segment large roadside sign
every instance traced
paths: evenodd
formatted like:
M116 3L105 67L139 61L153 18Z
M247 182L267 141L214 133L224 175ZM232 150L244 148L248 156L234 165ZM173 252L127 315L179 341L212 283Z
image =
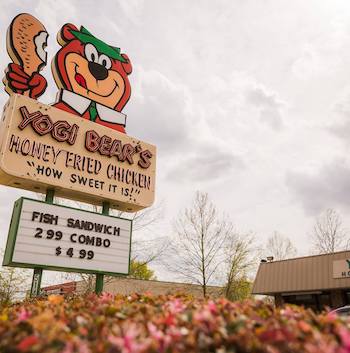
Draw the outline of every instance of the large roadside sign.
M5 106L0 126L0 184L45 193L48 188L54 188L57 196L100 205L102 201L110 202L110 207L129 212L133 212L151 206L154 200L156 157L156 148L152 145L88 120L80 118L57 108L43 104L25 96L13 94Z
M21 198L15 203L3 262L4 266L32 267L71 272L100 273L113 275L120 274L129 274L132 220L103 215L63 206L59 206L25 198Z
M48 33L43 23L29 13L20 13L13 19L8 28L6 39L6 47L11 60L6 67L3 79L5 91L11 96L4 107L0 122L0 184L46 194L46 203L22 198L15 203L3 265L34 268L31 295L39 295L42 269L96 273L96 294L103 290L103 274L128 274L130 259L131 220L107 216L111 208L127 212L136 212L153 205L155 194L156 146L126 134L127 115L122 111L131 97L131 85L128 77L132 72L131 59L117 45L96 36L84 26L78 27L71 23L64 24L57 33L58 48L52 60L52 74L58 89L55 101L50 106L39 102L38 98L43 95L48 85L47 79L40 73L49 61L46 52ZM53 205L55 196L102 206L103 215L95 213ZM148 124L143 120L144 127L148 129Z

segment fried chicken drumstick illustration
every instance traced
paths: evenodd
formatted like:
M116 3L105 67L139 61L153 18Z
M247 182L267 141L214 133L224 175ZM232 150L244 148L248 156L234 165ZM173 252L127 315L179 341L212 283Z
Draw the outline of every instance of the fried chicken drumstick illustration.
M13 62L9 64L5 72L4 82L6 91L10 94L16 93L26 95L32 98L36 99L43 94L47 86L46 80L39 72L46 66L47 60L47 54L45 50L47 43L48 34L45 28L41 22L30 14L23 13L15 17L8 29L7 34L7 50Z

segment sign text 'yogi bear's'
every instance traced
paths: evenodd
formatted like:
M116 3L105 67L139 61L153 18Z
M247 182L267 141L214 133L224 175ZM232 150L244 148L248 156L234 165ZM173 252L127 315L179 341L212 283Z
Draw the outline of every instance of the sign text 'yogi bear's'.
M155 157L156 151L154 146L131 137L127 135L82 118L78 118L67 112L40 103L22 95L12 95L4 110L0 128L1 146L0 169L0 183L15 187L44 192L48 188L55 187L56 195L79 200L95 204L100 204L102 199L110 202L111 207L126 211L135 211L151 205L154 199L155 177Z
M130 220L49 204L39 201L22 198L15 203L4 259L4 265L8 265L20 267L44 267L49 269L58 270L93 272L100 272L112 274L129 274L131 231L131 224Z

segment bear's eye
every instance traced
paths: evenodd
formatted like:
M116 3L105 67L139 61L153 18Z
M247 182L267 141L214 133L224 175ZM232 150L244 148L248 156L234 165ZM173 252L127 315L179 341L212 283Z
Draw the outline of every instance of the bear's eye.
M90 43L86 44L84 52L86 57L88 61L97 63L98 61L98 53L96 48Z
M109 57L104 54L102 54L99 56L98 63L100 64L106 68L107 70L111 68L112 65L111 60Z

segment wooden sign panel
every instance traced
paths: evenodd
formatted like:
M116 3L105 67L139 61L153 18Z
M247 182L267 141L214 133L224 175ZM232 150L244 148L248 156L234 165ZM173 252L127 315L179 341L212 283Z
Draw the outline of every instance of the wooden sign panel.
M156 157L156 148L152 145L109 128L48 105L43 104L26 96L14 94L5 105L0 127L0 184L29 190L44 193L50 188L55 190L55 195L93 204L101 205L102 201L110 202L110 207L129 212L133 212L151 206L154 200Z
M15 204L3 264L7 266L26 267L41 267L47 269L78 272L114 274L129 274L132 220L114 217L46 203L21 197Z

